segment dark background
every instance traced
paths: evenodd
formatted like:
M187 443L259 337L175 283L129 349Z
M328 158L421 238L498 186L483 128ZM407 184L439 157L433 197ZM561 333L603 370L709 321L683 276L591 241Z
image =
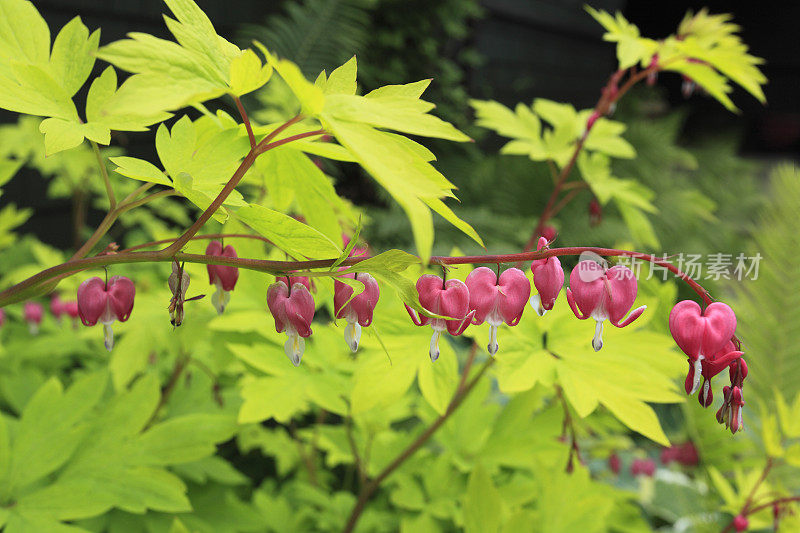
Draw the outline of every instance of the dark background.
M463 82L470 96L495 99L509 105L539 97L570 102L579 108L593 106L599 95L599 90L615 67L614 45L601 41L603 30L583 9L584 0L482 0L483 16L473 21L464 42L483 57L479 65L467 67ZM738 88L732 96L742 113L734 116L711 98L695 97L686 102L680 94L680 77L664 74L659 81L672 105L690 108L686 130L697 136L711 130L728 129L740 131L742 154L760 158L796 158L800 150L800 48L796 25L800 17L800 3L781 2L655 1L594 0L592 7L620 11L640 28L642 35L658 38L673 32L687 10L708 7L712 13L733 12L752 53L767 60L762 68L769 82L765 89L768 105L764 106ZM111 42L134 30L169 38L161 16L168 9L158 0L103 1L99 0L58 0L34 2L55 34L72 16L79 15L90 29L102 28L101 44ZM33 207L36 213L21 230L35 233L44 241L63 248L71 244L70 232L57 221L69 218L70 202L47 200L44 181L31 170L26 169L6 186L0 204L12 202L21 207ZM271 15L285 13L284 2L256 0L197 0L221 35L233 39L241 25L262 21ZM429 9L440 0L386 1L396 17L410 16L423 7ZM125 147L139 157L148 157L147 150L152 150L152 136L145 135ZM0 111L0 123L17 120L14 114ZM381 81L388 83L409 82L413 79ZM437 72L426 72L422 75L436 78Z

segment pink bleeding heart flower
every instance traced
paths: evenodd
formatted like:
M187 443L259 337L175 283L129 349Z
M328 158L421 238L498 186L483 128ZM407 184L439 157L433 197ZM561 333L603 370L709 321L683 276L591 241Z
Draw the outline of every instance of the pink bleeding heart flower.
M531 291L530 283L523 272L516 268L509 268L503 272L498 280L496 273L492 269L485 267L480 267L470 272L466 279L466 284L469 294L469 309L474 312L472 322L477 325L487 322L490 326L490 339L487 347L489 354L493 356L499 348L497 341L497 328L505 322L510 326L518 325Z
M78 313L82 322L86 326L94 326L98 321L103 324L104 332L104 342L107 350L112 350L114 341L111 325L116 320L123 322L127 321L133 309L135 294L135 285L129 278L121 276L113 276L106 281L97 276L84 281L78 288L77 297Z
M405 307L415 325L421 326L430 324L434 332L431 339L429 354L432 361L436 361L440 354L438 343L441 333L446 330L452 335L456 336L461 335L468 326L476 311L469 310L470 300L469 289L465 283L456 279L452 279L445 281L440 276L425 274L418 279L416 286L421 306L432 314L449 317L449 319L427 317L418 315L416 311L407 305Z
M684 443L674 445L668 448L664 448L659 456L662 464L666 465L674 461L685 466L697 466L699 463L699 455L697 449L691 441L688 441Z
M64 306L64 302L60 298L58 294L53 294L51 298L49 306L51 313L58 322L60 322L62 316L65 312Z
M38 334L39 329L43 316L43 306L36 302L25 302L23 310L23 314L24 320L29 324L29 330L32 335Z
M534 260L531 265L531 269L533 276L533 281L538 293L531 298L530 303L539 316L543 316L547 311L551 310L564 283L564 273L560 261L557 257L553 256L547 258ZM537 247L537 252L547 248L549 243L544 237L540 237Z
M284 346L286 355L295 366L299 366L305 347L304 339L312 334L311 325L315 312L315 306L313 297L309 291L310 285L308 277L281 277L267 289L267 303L275 321L275 326L278 333L286 331L288 338Z
M380 295L380 288L374 277L367 273L357 273L353 274L344 274L340 277L347 277L363 283L364 291L353 297L353 288L349 285L338 280L334 280L334 308L336 318L345 319L347 323L344 333L346 343L354 353L358 350L362 327L367 327L371 324L374 310Z
M225 308L230 300L230 291L233 291L239 276L239 271L237 267L222 265L214 265L208 264L207 269L209 277L209 283L216 286L215 293L211 296L211 301L219 314L223 313ZM210 256L234 258L238 257L235 250L232 245L227 245L223 248L222 244L218 241L211 241L207 247L205 253Z
M65 313L71 318L73 323L73 327L77 327L77 322L79 318L79 311L77 301L73 300L63 302L63 308Z
M702 360L713 356L724 348L726 344L733 337L736 327L736 318L732 309L726 304L719 302L712 303L703 311L695 301L685 300L676 304L671 311L669 319L669 327L673 337L678 345L689 358L690 370L685 386L687 394L692 394L699 388L702 371Z
M741 533L747 531L749 527L749 522L747 518L740 514L734 518L733 523L734 530L738 533Z
M633 459L631 466L631 474L634 476L638 476L642 475L650 477L654 475L656 469L656 465L654 460L650 459Z
M602 337L603 323L606 319L613 325L619 328L627 326L639 317L647 307L642 306L632 311L627 318L622 319L631 308L636 298L638 287L637 281L632 271L627 267L619 265L606 269L600 264L590 260L585 260L578 263L570 274L570 287L566 290L568 302L575 316L582 320L593 318L596 322L595 334L591 343L596 352L602 348Z

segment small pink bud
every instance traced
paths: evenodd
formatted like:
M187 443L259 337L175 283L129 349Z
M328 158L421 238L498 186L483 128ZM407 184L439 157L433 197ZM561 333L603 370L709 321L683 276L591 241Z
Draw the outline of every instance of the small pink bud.
M749 523L748 519L744 516L740 514L735 517L733 521L733 526L736 532L740 533L746 531L749 527Z
M475 312L469 310L470 298L469 290L465 283L456 279L450 279L445 282L441 277L427 274L420 277L417 282L416 286L421 306L432 314L450 317L450 319L432 318L423 315L419 316L415 310L406 305L407 310L413 322L419 326L430 324L434 332L431 339L429 354L432 361L436 361L440 353L438 345L440 334L446 330L452 335L456 336L461 335L468 326Z
M732 309L726 304L719 302L712 303L703 311L695 301L685 300L676 304L671 311L669 319L669 327L673 337L678 345L689 358L690 370L685 384L686 394L692 394L699 388L702 371L702 361L723 349L733 336L736 328L736 318Z
M598 226L602 222L603 212L602 206L596 198L592 198L588 206L590 226L594 227Z
M636 298L638 287L637 281L632 271L624 266L618 265L605 270L603 266L591 260L585 260L578 263L570 274L570 286L567 290L568 303L576 317L582 320L592 318L597 322L592 345L597 352L602 348L602 335L603 323L606 319L613 325L619 328L627 326L639 317L647 307L642 306L634 310L625 318L625 314L630 310Z
M557 231L553 226L547 225L541 229L540 237L544 237L548 243L552 243L557 236Z
M337 280L334 281L334 309L338 319L346 318L347 324L344 333L346 342L354 353L358 350L362 327L367 327L371 324L374 310L380 295L380 288L374 277L367 273L357 273L353 274L343 274L342 277L347 277L361 282L365 288L362 292L353 297L353 288L347 284Z
M299 366L305 347L304 339L312 334L311 325L315 312L315 307L313 297L309 291L309 282L307 277L291 277L289 278L279 278L267 289L267 303L275 321L275 326L278 333L286 331L288 338L284 346L286 355L295 366ZM284 280L289 280L290 286Z
M674 461L685 466L696 466L699 462L699 458L697 450L692 442L684 442L686 443L674 445L668 448L664 448L661 453L660 458L662 464L666 465Z
M477 325L487 322L490 326L490 339L487 347L489 354L493 356L499 348L497 341L497 328L504 323L513 326L518 324L531 291L530 283L523 272L516 268L509 268L503 272L498 280L496 273L492 269L485 267L480 267L470 272L466 279L466 283L469 293L469 309L474 312L472 322Z
M552 309L559 293L563 286L565 276L560 261L557 257L553 256L547 258L534 260L531 265L531 269L533 276L534 285L537 290L537 295L533 296L530 301L531 305L539 316L543 316L546 312ZM547 248L549 243L544 237L540 237L537 247L538 252Z
M60 322L61 317L65 312L63 303L58 294L53 294L51 298L49 307L52 315Z
M94 326L99 320L104 326L105 347L110 351L113 347L113 331L110 325L116 320L123 322L127 321L133 309L135 294L135 285L129 278L121 276L113 276L105 282L97 276L84 281L79 287L77 293L78 312L82 322L86 326Z
M33 335L37 334L43 317L43 306L36 302L29 302L24 303L24 310L23 312L24 320L28 323L30 332Z
M209 283L216 286L216 291L212 296L211 301L219 314L223 313L230 299L230 291L233 291L239 276L239 271L237 267L222 265L214 265L208 264L207 269L209 277ZM218 241L211 241L206 248L206 255L220 257L236 258L238 257L232 245L227 245L223 248L222 244Z

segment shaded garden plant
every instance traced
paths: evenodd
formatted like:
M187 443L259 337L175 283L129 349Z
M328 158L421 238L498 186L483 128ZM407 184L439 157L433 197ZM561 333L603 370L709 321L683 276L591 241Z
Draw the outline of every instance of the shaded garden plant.
M565 277L559 258L591 252L602 258L636 258L665 268L695 293L701 304L680 302L673 309L668 328L690 361L687 394L705 377L699 400L707 408L712 402L711 379L727 367L731 383L716 418L736 433L741 428L746 369L731 310L675 265L650 253L587 245L552 247L552 221L579 192L591 190L601 206L613 200L633 221L649 225L647 194L634 183L610 176L610 157L634 157L621 124L607 118L618 101L634 85L661 71L675 71L696 81L728 108L729 83L740 84L760 99L764 80L727 18L698 13L662 42L644 38L622 16L589 10L618 45L619 68L609 78L594 109L578 111L568 104L540 100L512 111L494 102L475 102L479 123L513 139L502 151L549 163L555 186L525 248L515 254L433 256L433 212L478 244L484 241L446 202L456 188L431 164L435 156L415 138L427 137L467 143L470 139L455 127L431 114L434 105L420 99L431 80L387 86L358 95L356 58L310 82L295 63L275 56L261 42L243 50L219 36L207 16L191 0L166 0L173 42L142 33L99 47L99 33L89 31L78 17L59 32L51 47L48 29L33 5L23 0L8 0L2 5L15 38L1 41L2 107L16 112L44 117L38 127L45 155L80 153L96 160L99 197L108 213L84 244L73 253L26 272L0 291L0 306L26 302L22 319L39 326L43 308L33 301L73 282L74 273L105 268L127 276L89 277L75 289L77 313L85 326L103 324L106 349L112 350L114 321L128 322L119 347L108 361L86 351L78 363L46 381L41 369L25 369L33 385L5 394L14 431L6 431L6 414L0 419L0 500L9 532L69 528L83 519L103 520L98 528L168 516L173 530L195 523L214 530L201 511L225 505L225 515L253 521L237 529L354 530L360 522L394 520L396 530L407 517L372 514L367 506L381 488L392 491L388 502L405 502L455 490L459 508L413 519L435 524L439 519L471 530L513 529L534 514L546 524L552 495L603 500L603 518L593 513L584 520L593 525L616 511L639 513L627 494L591 479L576 452L591 414L601 406L627 430L611 429L606 420L585 433L632 430L662 445L669 444L650 402L674 402L674 373L668 360L647 366L639 359L642 344L668 359L675 353L657 328L646 330L640 320L622 334L640 338L637 353L584 353L587 347L568 343L580 331L563 303L556 307ZM416 255L394 249L377 254L355 252L362 219L358 210L337 195L331 181L308 155L360 165L407 213L416 247ZM606 319L619 328L635 323L647 306L634 308L640 284L627 267L582 260L571 272L566 304L578 318L597 321L592 347L599 352ZM120 246L107 240L111 229L122 214L181 198L199 214L164 241L165 228L141 218L135 242ZM301 113L278 123L260 124L252 120L241 97L256 92L278 77L287 85ZM244 491L250 482L216 451L219 444L277 457L276 478ZM112 131L137 131L159 124L155 136L157 163L99 149L110 144ZM183 321L192 268L205 269L217 292L195 319ZM547 486L540 497L510 504L515 518L508 518L497 485L514 478ZM87 83L97 57L111 64L89 84L86 108L80 114L72 97ZM322 315L345 319L346 358ZM471 339L474 327L489 325L486 355L475 340L441 340L441 333ZM485 411L492 375L509 401ZM538 297L531 303L542 318L523 313L532 285L522 264L528 262ZM335 482L319 469L346 464L350 481ZM435 437L448 451L408 460ZM631 474L654 476L655 461L636 459ZM446 434L475 436L474 448L448 443ZM163 121L193 105L202 115L194 121L183 113L168 128ZM416 326L432 326L430 343L403 316L404 308ZM560 465L527 456L548 448ZM229 107L212 114L204 104L217 98ZM758 506L750 497L734 528ZM293 367L274 359L281 343ZM169 332L161 298L169 289ZM361 339L361 327L370 327L376 341ZM654 297L659 306L671 306L674 296ZM499 351L498 328L505 323L504 350ZM115 67L131 74L119 87ZM376 347L402 356L384 360ZM610 360L633 368L607 370ZM37 443L54 447L44 455Z

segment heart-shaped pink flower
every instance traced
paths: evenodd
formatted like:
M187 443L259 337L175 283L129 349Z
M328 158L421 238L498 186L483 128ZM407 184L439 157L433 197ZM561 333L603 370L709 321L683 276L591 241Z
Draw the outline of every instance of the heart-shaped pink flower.
M37 302L28 301L24 303L23 314L24 319L28 324L30 333L34 335L38 334L40 325L43 317L43 306Z
M468 326L475 312L469 310L470 297L469 290L464 282L456 279L444 280L438 276L426 274L418 279L416 286L421 306L432 314L449 317L449 319L427 317L418 315L416 311L406 304L406 308L413 322L418 326L430 324L434 332L432 336L429 354L432 361L436 360L440 353L438 343L441 333L446 330L452 335L456 336L461 335Z
M291 277L289 278L278 278L274 284L270 285L267 291L267 303L275 321L276 332L280 333L285 330L289 337L284 346L286 355L295 366L299 366L305 347L304 337L308 337L313 333L310 326L315 314L315 307L313 297L309 291L309 282L307 277ZM288 283L283 280L288 280L291 284L291 289Z
M632 311L628 317L623 319L634 303L637 294L638 284L634 274L629 268L619 265L606 269L600 264L590 260L585 260L578 263L570 274L570 286L567 290L568 303L576 317L582 320L593 318L596 322L595 334L592 341L593 348L598 352L602 347L602 335L603 323L606 319L613 325L620 328L628 325L638 318L647 307L642 306Z
M110 325L117 320L123 322L128 320L134 306L135 290L135 285L129 278L122 276L113 276L106 282L99 277L94 277L84 281L78 288L77 297L78 313L84 326L93 326L100 321L104 326L105 347L110 351L113 347L113 331Z
M698 304L691 300L684 300L676 304L671 311L669 319L669 327L673 337L678 345L689 358L690 365L694 368L690 371L691 381L691 387L688 377L686 384L687 393L691 394L699 388L703 360L713 356L722 350L733 337L736 327L736 316L732 309L726 304L719 302L714 302L702 310Z
M547 258L534 260L531 265L531 269L533 276L534 285L539 293L532 298L530 303L539 316L543 316L545 312L551 310L564 283L565 276L560 261L557 257L553 256ZM547 249L549 243L545 237L540 237L537 247L537 251Z
M367 327L371 324L374 310L380 295L380 288L374 277L367 273L357 273L353 274L344 274L339 277L347 277L363 283L365 288L362 292L353 297L353 288L349 285L338 280L334 280L334 310L338 319L344 318L347 322L344 333L345 339L348 345L354 353L358 350L361 334L361 327Z
M492 269L485 267L480 267L470 272L466 279L466 285L468 289L470 298L469 307L474 313L472 322L477 325L487 322L490 326L490 338L488 348L490 355L494 355L498 349L497 336L497 327L504 323L513 326L518 325L531 291L530 283L523 272L516 268L511 268L504 271L498 280L496 273Z
M216 286L216 290L211 299L212 303L219 314L222 314L230 299L230 291L234 290L237 281L239 276L239 271L237 267L222 265L216 265L208 264L207 270L209 277L209 283ZM229 244L223 248L222 244L218 241L211 241L206 248L206 255L221 257L236 258L238 257L233 246Z

